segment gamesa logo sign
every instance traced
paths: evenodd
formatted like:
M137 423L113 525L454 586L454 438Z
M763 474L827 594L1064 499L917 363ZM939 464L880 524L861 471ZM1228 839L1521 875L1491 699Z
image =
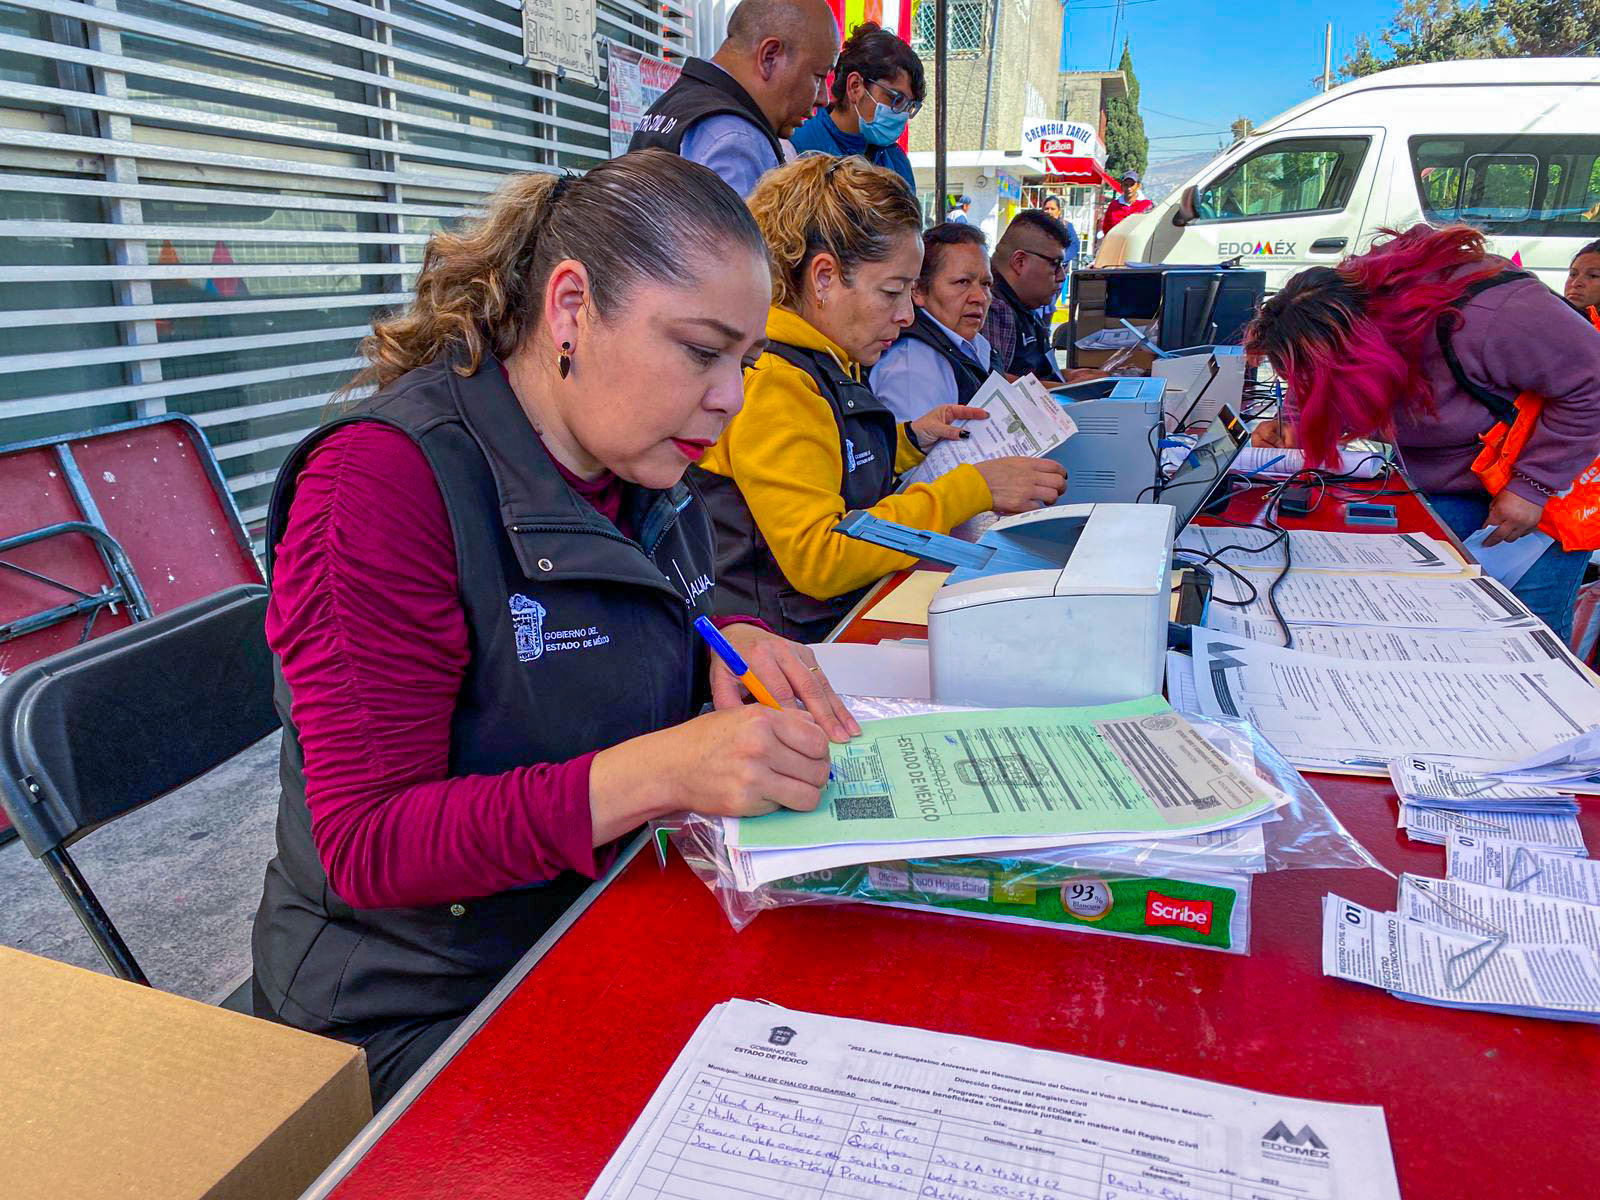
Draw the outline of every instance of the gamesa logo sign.
M1330 1152L1327 1146L1309 1125L1303 1126L1298 1133L1293 1133L1281 1119L1262 1137L1261 1144L1264 1156L1282 1162L1294 1162L1325 1167L1329 1164Z

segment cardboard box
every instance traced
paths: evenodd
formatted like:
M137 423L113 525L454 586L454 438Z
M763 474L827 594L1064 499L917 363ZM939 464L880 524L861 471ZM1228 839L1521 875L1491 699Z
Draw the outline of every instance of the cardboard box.
M0 1138L4 1138L0 1191L9 1200L78 1197L96 1200L294 1200L356 1135L372 1114L364 1051L351 1046L0 946Z

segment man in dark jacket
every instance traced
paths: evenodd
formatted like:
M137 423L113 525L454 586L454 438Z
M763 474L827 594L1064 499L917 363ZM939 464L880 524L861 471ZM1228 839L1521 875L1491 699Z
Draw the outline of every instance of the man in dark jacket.
M839 45L838 27L825 0L741 0L729 18L727 37L711 60L687 58L680 79L648 109L630 143L630 150L661 147L708 166L744 197L748 195L761 175L784 160L782 142L826 100L826 85Z

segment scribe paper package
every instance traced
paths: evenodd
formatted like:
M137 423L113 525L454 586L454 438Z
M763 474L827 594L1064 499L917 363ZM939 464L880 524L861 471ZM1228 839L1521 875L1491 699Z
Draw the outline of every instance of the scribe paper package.
M1240 954L1249 953L1249 876L1149 877L1066 867L1024 856L995 856L907 860L821 870L774 883L772 894L800 899L822 897L924 911L950 911L1001 922L1068 928L1123 937L1172 942Z
M1249 876L1263 871L1307 868L1382 869L1339 822L1296 770L1244 721L1187 716L1184 722L1235 772L1270 799L1262 814L1232 827L1211 833L1071 840L1035 833L1032 840L982 837L945 842L925 841L829 846L782 852L794 865L774 878L762 878L751 862L751 852L729 844L725 823L686 813L655 824L656 846L663 865L670 842L711 892L735 929L742 929L763 910L800 904L873 902L1062 928L1114 932L1247 953ZM850 702L858 718L927 712L929 706L890 701ZM1152 896L1211 903L1209 923L1203 913ZM1099 896L1083 884L1104 884Z

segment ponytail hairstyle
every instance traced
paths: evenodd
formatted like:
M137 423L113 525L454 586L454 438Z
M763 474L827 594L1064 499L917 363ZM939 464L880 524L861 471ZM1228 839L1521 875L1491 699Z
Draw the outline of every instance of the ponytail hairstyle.
M766 258L761 233L737 193L708 168L660 149L647 149L610 160L575 178L529 172L510 176L489 201L485 212L456 231L435 233L427 243L413 301L403 311L375 320L360 349L368 364L343 391L369 386L382 388L407 372L450 354L455 372L468 377L478 370L488 352L504 360L539 326L545 284L555 264L571 258L587 267L592 308L601 319L610 319L639 285L648 281L681 288L694 285L694 268L736 246Z
M921 231L921 208L900 177L857 156L839 157L809 152L793 162L765 173L747 201L768 246L775 304L798 312L806 270L817 254L827 252L837 260L846 286L858 265L887 260L899 238Z
M1406 231L1382 230L1387 239L1333 267L1314 267L1298 273L1264 304L1244 334L1245 351L1268 358L1293 399L1295 433L1311 467L1335 462L1339 442L1349 436L1391 436L1396 415L1433 411L1432 391L1422 369L1423 355L1441 320L1458 321L1451 307L1474 281L1502 270L1500 262L1488 255L1483 233L1462 224L1438 228L1420 224Z

